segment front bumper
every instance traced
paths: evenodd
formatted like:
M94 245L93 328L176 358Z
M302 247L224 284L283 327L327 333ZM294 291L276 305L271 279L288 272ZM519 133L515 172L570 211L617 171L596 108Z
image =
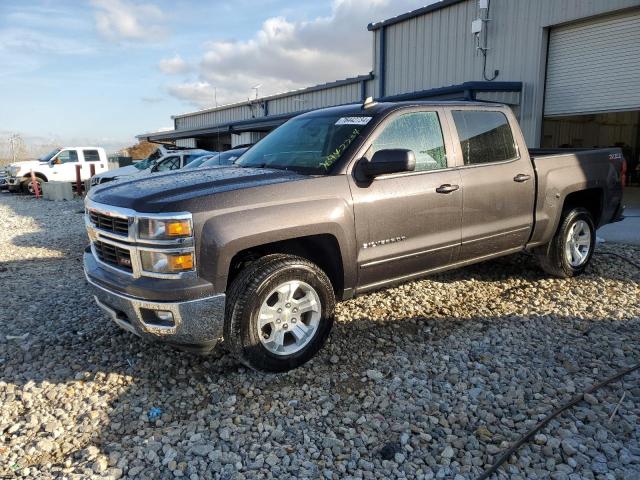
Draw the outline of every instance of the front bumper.
M213 348L222 337L225 308L225 293L191 300L175 301L151 301L120 294L96 283L88 271L85 258L85 274L91 290L98 305L119 327L146 339L160 341L186 349L205 353ZM162 312L162 318L158 317L157 312ZM167 320L168 313L172 319Z

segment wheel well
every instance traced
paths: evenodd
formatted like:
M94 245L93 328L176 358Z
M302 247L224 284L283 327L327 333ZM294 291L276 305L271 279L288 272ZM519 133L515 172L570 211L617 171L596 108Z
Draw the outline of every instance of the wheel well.
M581 207L586 208L592 215L596 229L599 224L601 218L603 206L603 193L602 189L597 188L593 188L570 193L565 199L563 207L563 210L570 210L574 208Z
M39 172L34 172L34 175L38 178L39 178L45 182L49 181L48 180L47 177L43 174ZM30 174L26 174L21 178L29 180L30 178Z
M289 254L302 257L318 265L327 275L333 286L337 298L341 298L344 287L344 276L343 265L339 245L336 238L329 234L324 234L297 238L265 244L240 251L232 258L227 279L227 289L241 270L259 258L269 254Z

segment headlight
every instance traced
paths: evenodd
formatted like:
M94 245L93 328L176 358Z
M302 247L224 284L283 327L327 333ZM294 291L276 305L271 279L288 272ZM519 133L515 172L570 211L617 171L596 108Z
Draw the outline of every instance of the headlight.
M139 226L139 238L151 240L168 240L188 237L192 237L192 224L191 219L160 219L140 218L138 222Z
M154 273L164 273L169 274L190 271L194 270L194 256L193 252L163 253L164 252L147 251L141 250L140 255L143 270Z

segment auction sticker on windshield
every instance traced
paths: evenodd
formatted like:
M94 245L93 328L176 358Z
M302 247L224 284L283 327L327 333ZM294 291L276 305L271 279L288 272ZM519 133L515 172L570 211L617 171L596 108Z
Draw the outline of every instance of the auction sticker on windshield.
M356 116L354 117L343 117L338 120L334 125L367 125L372 118L373 117Z

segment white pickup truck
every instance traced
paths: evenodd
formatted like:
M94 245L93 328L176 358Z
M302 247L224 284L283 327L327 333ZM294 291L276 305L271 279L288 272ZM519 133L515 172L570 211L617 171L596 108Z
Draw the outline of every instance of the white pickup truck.
M105 149L98 147L66 147L57 149L33 161L23 161L10 164L6 169L8 186L10 191L22 191L33 193L33 186L31 180L30 172L33 171L39 186L48 181L71 182L76 182L76 166L81 165L80 173L82 181L89 179L91 175L91 165L95 166L94 175L108 170L108 161Z

